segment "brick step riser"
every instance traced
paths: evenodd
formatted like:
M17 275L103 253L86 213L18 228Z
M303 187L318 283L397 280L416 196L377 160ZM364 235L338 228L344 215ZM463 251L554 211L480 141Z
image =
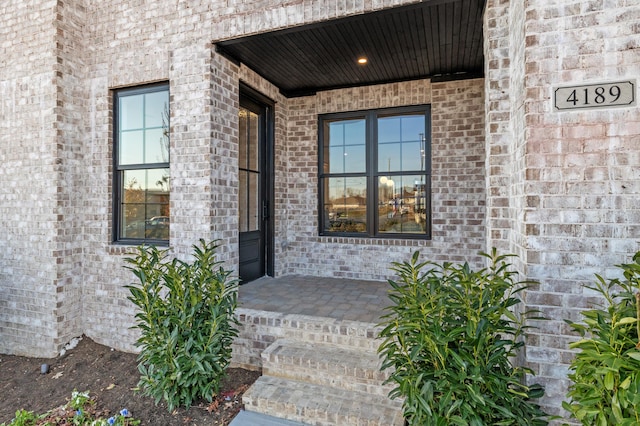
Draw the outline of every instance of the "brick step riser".
M263 374L302 381L349 390L365 392L378 395L385 396L393 389L392 385L382 385L389 376L389 371L380 371L381 362L376 354L372 354L365 351L355 351L351 348L347 351L332 345L311 345L307 343L302 344L288 340L277 340L262 353Z
M393 389L393 385L382 385L385 379L367 379L360 377L337 375L331 376L325 373L319 374L318 370L311 370L304 368L299 368L288 366L266 364L263 368L263 375L266 375L311 383L329 387L382 396L388 396L389 392Z
M285 388L279 387L275 388L263 387L260 382L262 378L243 396L243 402L247 410L298 422L320 426L390 426L403 424L401 402L382 399L378 396L328 388L321 390L314 386L313 392L308 389L308 385L304 385L308 391L303 391L298 388L299 382L293 381ZM273 380L267 377L267 381ZM281 381L285 379L276 379Z
M347 348L355 348L364 350L371 354L375 354L380 343L377 336L380 329L374 324L350 321L337 321L333 319L312 317L238 309L238 317L241 322L239 329L239 335L234 341L232 362L235 366L252 369L258 369L262 368L261 352L276 340L284 338L309 343L327 343Z

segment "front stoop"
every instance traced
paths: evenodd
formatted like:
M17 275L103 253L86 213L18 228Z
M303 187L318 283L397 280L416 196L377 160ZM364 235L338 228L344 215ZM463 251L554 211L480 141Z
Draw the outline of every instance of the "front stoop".
M400 400L392 400L387 397L391 387L382 385L387 375L380 371L380 363L373 344L368 348L364 347L355 348L323 342L308 343L290 339L278 339L262 352L263 376L242 396L246 410L312 425L347 425L378 426L403 425L402 404Z

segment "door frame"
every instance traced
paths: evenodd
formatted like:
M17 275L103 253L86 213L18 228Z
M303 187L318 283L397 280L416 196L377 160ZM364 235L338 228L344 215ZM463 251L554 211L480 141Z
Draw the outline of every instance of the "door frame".
M261 175L261 180L260 185L263 192L262 198L267 201L267 209L263 214L261 219L262 233L264 239L263 244L263 250L264 273L268 276L274 276L275 257L274 224L275 200L274 196L275 192L274 178L275 174L274 144L275 140L275 101L266 96L244 83L240 81L239 90L239 107L244 99L259 105L264 108L265 120L264 146L262 150L262 154L264 158L261 165L265 169L260 171ZM264 213L268 215L264 219Z

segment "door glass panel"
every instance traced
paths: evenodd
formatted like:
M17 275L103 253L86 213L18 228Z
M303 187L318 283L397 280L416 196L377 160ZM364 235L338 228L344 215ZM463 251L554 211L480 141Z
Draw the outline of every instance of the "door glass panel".
M248 156L248 167L250 170L259 171L258 160L258 149L259 143L258 143L260 135L258 129L259 120L259 116L253 112L249 112L248 119L248 141L249 139L247 158Z
M248 175L249 180L247 189L249 194L248 201L249 203L247 211L248 213L248 231L255 231L259 230L259 212L260 208L259 203L259 173L250 172Z
M243 232L256 231L260 230L260 188L259 151L259 115L245 108L241 108L239 119L239 231Z
M249 172L241 170L239 172L239 185L240 189L239 204L239 232L244 232L248 231L248 219L246 214L242 214L248 211L248 201L246 195L246 189L248 180L247 176Z

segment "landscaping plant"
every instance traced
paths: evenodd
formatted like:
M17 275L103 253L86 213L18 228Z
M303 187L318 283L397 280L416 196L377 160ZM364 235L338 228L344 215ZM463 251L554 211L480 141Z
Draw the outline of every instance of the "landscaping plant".
M136 426L140 424L140 420L133 418L127 409L123 409L116 415L105 418L99 414L95 408L95 400L89 396L89 392L80 392L73 390L71 399L68 403L64 405L49 411L41 415L36 415L33 411L19 410L17 411L14 418L7 426L67 426L71 425L78 426ZM0 426L6 426L3 422Z
M382 318L381 344L378 350L383 360L382 369L391 369L391 374L387 382L396 384L389 397L404 397L404 415L408 425L547 425L546 415L533 400L543 395L544 389L538 384L527 386L524 382L525 373L533 374L530 369L513 365L514 357L522 346L528 318L540 319L534 311L517 313L515 309L520 302L518 295L532 282L516 281L517 273L511 271L506 255L498 256L495 250L490 254L481 254L490 261L490 267L477 271L472 271L468 264L458 265L448 263L418 262L419 252L414 253L410 262L394 263L392 269L397 273L398 281L388 280L391 287L389 297L393 303Z
M166 260L167 250L161 251L154 247L139 246L137 256L125 260L132 266L128 267L139 280L139 284L127 286L130 292L129 299L140 309L136 316L136 327L141 330L141 336L136 343L141 349L138 359L141 376L139 385L144 393L154 398L157 403L164 398L170 412L177 406L190 407L195 400L204 399L210 402L220 388L220 383L230 362L232 341L237 334L237 320L234 315L237 304L237 283L215 258L216 244L200 240L200 246L194 245L194 262L189 263L176 259Z
M581 340L571 344L570 348L577 349L578 353L571 364L569 377L572 381L568 394L570 400L562 406L584 425L621 425L640 425L640 251L633 256L633 263L618 265L622 270L624 278L607 280L596 274L595 286L585 286L595 291L603 297L605 306L583 312L583 323L567 322L582 336Z

